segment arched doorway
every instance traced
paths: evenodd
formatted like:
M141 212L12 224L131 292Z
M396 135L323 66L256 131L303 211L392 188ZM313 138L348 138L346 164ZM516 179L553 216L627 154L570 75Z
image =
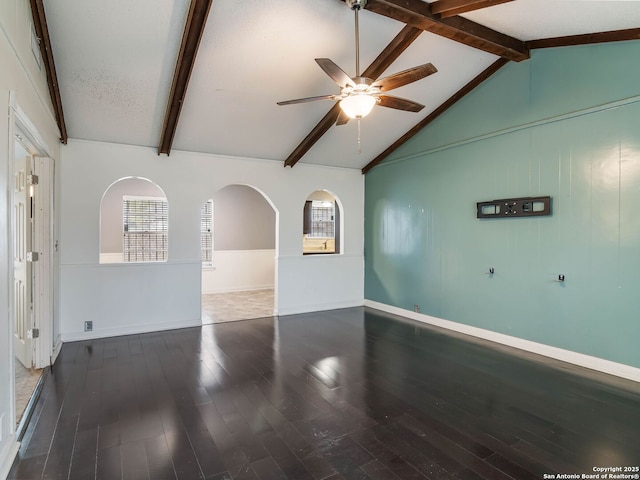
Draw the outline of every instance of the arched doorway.
M275 309L275 284L276 272L275 261L277 249L277 211L263 194L253 187L245 185L228 185L215 193L212 198L204 202L201 208L202 293L202 322L206 324L273 316Z

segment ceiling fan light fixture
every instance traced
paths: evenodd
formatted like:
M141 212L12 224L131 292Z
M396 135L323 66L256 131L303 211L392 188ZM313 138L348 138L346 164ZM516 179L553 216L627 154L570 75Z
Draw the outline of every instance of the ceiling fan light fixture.
M370 113L377 101L374 96L367 94L351 94L340 101L340 106L344 113L351 118L362 118L366 116Z
M352 10L360 9L365 7L367 2L367 0L346 0L346 3L348 7Z

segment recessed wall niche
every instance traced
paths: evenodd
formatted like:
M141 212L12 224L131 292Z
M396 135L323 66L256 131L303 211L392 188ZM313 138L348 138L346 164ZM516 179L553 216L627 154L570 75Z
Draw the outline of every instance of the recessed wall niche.
M325 190L316 190L309 196L305 202L303 210L303 255L322 254L335 254L340 253L341 245L341 214L338 199L331 193Z
M133 263L167 261L168 226L168 204L166 196L161 187L151 180L140 177L128 177L119 180L110 185L103 195L100 207L100 247L99 264L120 263Z

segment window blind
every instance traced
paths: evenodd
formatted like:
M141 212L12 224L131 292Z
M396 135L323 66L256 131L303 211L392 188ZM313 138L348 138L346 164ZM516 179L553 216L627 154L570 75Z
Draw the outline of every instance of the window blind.
M168 203L165 199L149 197L123 197L123 256L124 262L158 262L167 260L168 248Z
M309 237L335 238L335 227L334 223L335 213L335 205L333 202L319 201L312 201L311 208L311 221L310 230L308 234Z
M201 259L203 264L211 265L213 261L213 200L209 200L202 205L201 210Z

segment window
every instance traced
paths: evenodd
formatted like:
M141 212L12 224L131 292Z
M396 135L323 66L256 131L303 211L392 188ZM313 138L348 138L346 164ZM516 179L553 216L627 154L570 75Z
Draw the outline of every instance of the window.
M161 187L149 179L138 177L124 177L111 184L104 192L100 205L100 236L99 259L100 264L147 262L161 262L167 260L167 198ZM151 222L151 215L158 216L156 210L164 211L159 220ZM155 248L157 252L151 252Z
M166 198L134 196L123 196L123 262L162 262L167 260L168 252L168 204Z
M213 200L210 199L202 205L201 210L201 256L202 264L206 266L211 266L213 263Z
M336 198L329 192L322 190L317 190L310 195L305 202L303 213L303 254L329 254L340 253L340 213L338 204Z
M311 238L335 238L335 203L328 201L320 201L314 200L312 201L307 201L307 208L311 209L309 214L310 217L307 235Z

